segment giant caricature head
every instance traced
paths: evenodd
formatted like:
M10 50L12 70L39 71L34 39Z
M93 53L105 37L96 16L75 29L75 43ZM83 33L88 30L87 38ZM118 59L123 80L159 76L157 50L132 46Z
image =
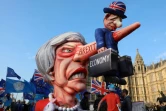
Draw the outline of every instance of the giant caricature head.
M79 92L85 89L86 87L86 77L87 73L86 66L86 60L82 61L76 60L78 61L74 61L73 56L74 58L78 46L82 46L86 43L83 36L81 34L72 32L68 32L53 38L40 48L36 56L36 60L37 66L39 70L44 76L54 87L54 97L58 98L56 99L64 103L67 101L68 104L72 98L69 97L72 95L74 95ZM63 97L65 96L69 98L67 98Z
M106 13L104 19L104 24L105 28L110 29L108 30L113 30L113 31L117 29L115 28L120 28L122 25L122 19L124 19L128 17L125 15L124 14L126 10L126 7L124 3L120 1L114 1L109 5L110 6L103 9L104 13Z

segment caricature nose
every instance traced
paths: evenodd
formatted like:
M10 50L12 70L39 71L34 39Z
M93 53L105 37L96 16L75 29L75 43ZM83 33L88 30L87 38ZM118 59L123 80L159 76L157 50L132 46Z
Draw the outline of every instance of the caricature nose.
M96 44L97 43L93 42L84 46L81 46L77 47L77 50L73 58L73 61L77 62L86 63L88 61L89 57L90 57L95 54L97 53Z

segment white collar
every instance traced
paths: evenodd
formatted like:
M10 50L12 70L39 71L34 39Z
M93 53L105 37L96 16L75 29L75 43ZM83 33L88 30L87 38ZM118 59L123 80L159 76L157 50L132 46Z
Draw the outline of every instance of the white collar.
M79 102L76 102L78 103L74 106L70 108L61 107L59 106L55 103L56 99L52 97L54 96L50 96L53 94L51 93L50 93L49 96L49 100L50 102L45 106L43 111L52 111L56 110L61 111L73 111L77 110L78 111L79 109Z

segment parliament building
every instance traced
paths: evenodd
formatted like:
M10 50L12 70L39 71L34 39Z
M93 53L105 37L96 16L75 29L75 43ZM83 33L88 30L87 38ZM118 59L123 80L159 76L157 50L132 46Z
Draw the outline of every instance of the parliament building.
M135 62L133 63L134 71L134 75L133 75L130 77L124 79L127 81L127 85L121 87L123 88L121 89L125 88L129 90L129 94L132 98L132 101L140 101L156 103L158 101L156 101L158 97L162 97L161 96L159 93L159 91L163 91L164 94L166 94L166 60L160 60L160 62L154 64L154 63L149 66L146 66L144 63L142 56L140 55L138 49L137 52L135 59Z

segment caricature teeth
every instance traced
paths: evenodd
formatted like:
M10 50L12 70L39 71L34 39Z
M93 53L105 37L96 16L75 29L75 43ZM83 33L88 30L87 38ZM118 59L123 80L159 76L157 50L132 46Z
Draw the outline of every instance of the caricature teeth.
M73 74L69 79L70 80L78 78L83 79L87 78L86 77L84 73L75 73L77 74Z

